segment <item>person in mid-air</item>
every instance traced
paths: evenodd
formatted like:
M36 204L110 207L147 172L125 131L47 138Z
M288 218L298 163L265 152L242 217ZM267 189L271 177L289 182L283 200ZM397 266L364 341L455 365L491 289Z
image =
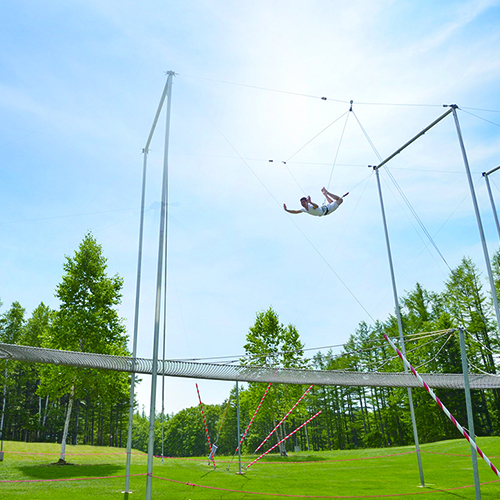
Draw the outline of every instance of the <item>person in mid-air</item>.
M311 196L301 198L300 202L303 208L299 210L291 210L287 209L286 204L283 205L285 211L292 214L308 213L308 214L316 216L324 216L329 214L335 211L340 205L343 201L343 198L350 193L347 193L341 197L330 193L323 187L321 191L326 198L329 203L320 206L315 203L311 201Z

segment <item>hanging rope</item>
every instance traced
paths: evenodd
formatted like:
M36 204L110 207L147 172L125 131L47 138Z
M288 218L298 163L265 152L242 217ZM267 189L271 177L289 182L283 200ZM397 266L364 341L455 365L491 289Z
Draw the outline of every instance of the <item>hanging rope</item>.
M312 138L308 141L294 153L284 162L285 164L292 158L308 145L312 142L330 127L338 121L344 116L350 112L348 111L341 115L323 129Z
M389 169L385 167L389 177L405 202L407 206L419 225L427 238L443 261L450 271L451 268L441 252L437 246L434 240L426 228L422 221L406 196L399 185ZM378 152L363 126L353 110L353 114L367 140L368 141L379 160L382 161L382 158Z
M365 312L372 321L375 322L375 320L364 306L347 285L340 277L339 275L321 253L310 240L291 217L289 217L292 222L298 230L312 247L349 293ZM213 121L201 107L197 102L196 104L200 107L207 118L224 139L231 148L232 148L239 158L245 165L271 197L281 209L281 202L279 202L270 190L245 160L234 146ZM339 119L343 116L343 114Z
M346 128L348 122L349 116L352 111L352 105L353 101L351 99L351 106L348 113L346 114L346 118L342 132L337 149L335 157L333 163L329 179L327 185L327 190L329 189L331 180L333 175L334 168L335 168L338 156L342 142Z

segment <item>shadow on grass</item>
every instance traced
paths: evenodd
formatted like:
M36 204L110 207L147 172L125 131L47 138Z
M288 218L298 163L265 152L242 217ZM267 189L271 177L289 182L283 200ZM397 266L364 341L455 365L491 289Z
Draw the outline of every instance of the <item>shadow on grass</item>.
M126 474L122 466L106 464L77 465L69 464L63 466L52 464L21 466L17 468L24 476L33 479L58 479L84 477L100 477Z

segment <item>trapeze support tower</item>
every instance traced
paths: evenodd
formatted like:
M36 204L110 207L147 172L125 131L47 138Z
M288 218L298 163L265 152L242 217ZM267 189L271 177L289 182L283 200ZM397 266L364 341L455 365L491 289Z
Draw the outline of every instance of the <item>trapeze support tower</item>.
M500 166L497 167L487 172L483 172L483 174L482 174L485 179L488 192L491 205L492 205L492 209L499 237L500 239L500 226L498 218L498 216L493 197L489 180L489 175L495 172L500 169Z
M439 117L429 125L407 142L391 155L384 160L373 168L377 170L381 167L387 163L414 142L447 116L454 110L450 109L443 114Z
M474 418L471 399L469 377L469 370L466 352L464 328L460 327L459 330L459 339L461 355L463 376L464 378L464 389L468 422L468 429L470 437L475 440ZM477 456L476 450L471 444L471 452L473 471L474 481L476 500L481 500L480 485Z
M500 334L500 311L496 289L491 267L488 251L477 200L466 151L456 110L459 108L456 104L452 104L450 107L453 113L454 118L459 142L466 172L472 199L482 246L487 271L495 310L498 330Z
M172 90L172 81L175 74L173 71L169 71L166 85L167 89L166 95L168 96L167 103L163 168L162 191L159 234L157 275L154 336L153 343L153 354L150 405L148 448L146 495L146 500L151 500L152 494L152 482L153 464L156 403L158 363L160 320L161 308L162 286L167 286L163 281L163 266L167 264L167 255L166 251L167 245L166 237L167 221L168 183L168 159L170 124L170 117Z
M387 249L394 299L399 333L402 351L405 355L405 348L403 330L398 297L390 244L386 218L381 187L379 172L380 165L379 167L374 167L376 174L379 196ZM408 388L408 396L415 444L420 478L421 486L425 488L425 483L424 479L418 435L411 388ZM405 373L407 373L407 367L405 366Z
M144 156L143 161L143 168L141 198L140 222L139 231L138 258L136 284L136 294L134 320L133 341L133 347L132 354L134 371L131 373L129 413L127 441L126 476L124 493L129 493L130 481L131 455L133 418L135 394L135 369L137 352L139 313L142 267L143 236L145 204L147 162L149 149L167 93L169 85L169 81L167 79L153 123L145 146L142 151Z

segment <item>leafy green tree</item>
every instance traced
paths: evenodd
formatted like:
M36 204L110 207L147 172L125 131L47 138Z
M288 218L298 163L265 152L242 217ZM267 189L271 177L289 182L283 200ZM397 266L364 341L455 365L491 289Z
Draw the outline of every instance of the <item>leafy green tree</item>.
M106 273L107 261L102 252L102 248L89 232L83 240L73 257L66 257L62 282L56 287L56 296L61 302L60 309L54 315L51 328L44 333L44 346L56 349L117 355L127 355L125 327L116 309L121 300L121 291L124 281L118 276L108 277ZM68 394L68 402L61 446L60 462L65 463L65 449L72 409L75 399L81 399L85 397L110 401L125 397L128 377L125 373L107 372L71 367L47 365L41 369L41 383L38 393L42 396L48 395L52 398L60 398Z
M209 455L209 447L200 406L185 408L166 421L164 434L165 442L165 451L167 455L174 456L198 456ZM217 428L217 423L221 414L221 407L218 405L205 405L204 403L203 408L206 420L208 430L212 446L216 438ZM161 453L161 424L155 428L155 449L156 453Z
M0 423L2 438L4 426L10 425L14 429L18 431L22 428L21 414L20 407L21 409L20 378L18 375L19 363L5 361L4 362L3 390L2 413ZM22 335L25 322L25 310L18 301L12 303L11 308L0 317L0 342L11 344L17 344ZM9 403L7 406L7 399L9 399Z
M498 339L496 324L493 318L493 312L491 302L483 289L480 272L470 258L464 258L459 266L450 272L450 277L445 284L446 288L444 294L451 316L458 326L463 326L469 334L466 338L468 357L472 371L483 370L489 373L496 374L496 364L494 354L500 346ZM482 393L481 398L483 402L481 408L477 408L478 413L485 412L483 416L490 431L500 431L498 423L500 415L500 391L494 390L488 393ZM498 253L493 260L493 268L498 276ZM491 401L486 405L489 393Z
M241 360L241 364L272 367L277 369L284 368L303 368L307 365L307 361L303 356L304 345L301 341L297 329L292 325L285 326L279 321L279 317L271 306L267 311L257 312L255 324L250 328L246 338L247 343L244 345L245 357ZM253 425L257 425L260 419L266 419L273 422L272 430L294 403L303 393L302 386L283 385L279 386L275 384L265 400ZM249 386L250 393L256 408L264 392L266 385L261 383L253 384ZM278 429L277 439L280 440L285 437L287 422L285 421ZM284 442L280 447L281 454L286 455Z

